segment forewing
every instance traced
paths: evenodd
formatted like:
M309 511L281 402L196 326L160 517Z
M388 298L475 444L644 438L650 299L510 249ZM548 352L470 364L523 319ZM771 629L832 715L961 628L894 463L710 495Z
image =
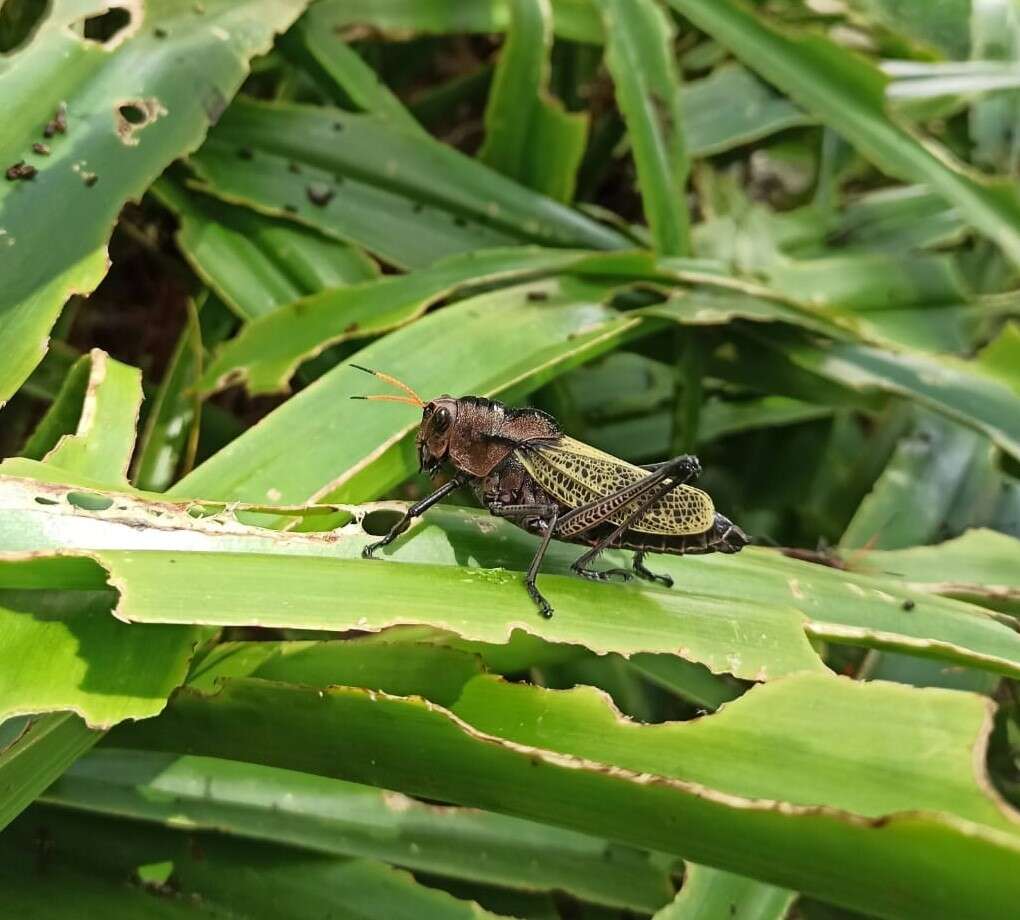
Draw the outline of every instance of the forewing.
M518 458L542 487L565 506L575 508L608 496L649 476L648 471L568 437L562 437L554 444L537 446L518 451ZM709 496L697 488L681 485L657 501L630 525L630 529L648 533L683 535L703 532L712 526L714 519L714 507ZM608 518L619 525L626 520L641 500L637 499Z

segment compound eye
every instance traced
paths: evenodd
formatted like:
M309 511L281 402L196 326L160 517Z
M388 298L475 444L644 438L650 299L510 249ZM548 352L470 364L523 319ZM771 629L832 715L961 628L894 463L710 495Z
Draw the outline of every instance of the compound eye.
M449 410L445 407L440 406L435 412L433 418L433 422L434 430L438 433L443 433L449 427L451 420L451 416Z

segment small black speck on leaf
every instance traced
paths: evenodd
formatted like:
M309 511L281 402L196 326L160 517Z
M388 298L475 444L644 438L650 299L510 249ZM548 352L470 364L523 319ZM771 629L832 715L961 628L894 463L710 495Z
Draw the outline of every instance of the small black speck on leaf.
M328 186L322 183L312 183L306 187L306 193L309 200L312 204L318 207L325 207L335 195L335 191Z
M98 174L91 172L86 172L82 174L83 181L86 187L91 188L98 182Z
M238 157L244 160L249 160L253 159L253 150L247 146L243 146L238 149L237 153Z
M454 218L454 224L460 227L463 227L467 225L467 221L463 218L458 216Z
M353 333L359 329L359 324L356 322L352 322L344 328L343 332L347 334Z
M153 32L154 36L159 39L163 39L167 37L168 33L164 28L160 27L156 27Z
M334 131L340 132L345 128L341 122L334 122L332 126Z
M299 164L295 161L290 161L288 165L288 169L290 173L297 174L301 174L301 168Z
M20 180L25 181L33 179L37 173L37 168L22 161L18 161L7 168L5 174L7 181L16 181Z
M902 602L902 609L905 611L912 611L915 607L915 602L911 599L907 599Z
M47 144L40 142L35 142L32 146L32 151L39 155L48 156L50 153L50 148Z
M540 302L547 301L549 297L548 293L544 291L529 291L526 296L527 301L532 302Z

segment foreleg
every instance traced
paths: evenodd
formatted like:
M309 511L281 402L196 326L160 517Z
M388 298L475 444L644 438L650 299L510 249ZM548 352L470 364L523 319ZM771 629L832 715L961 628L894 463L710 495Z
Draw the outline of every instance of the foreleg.
M375 551L393 542L396 538L407 530L412 520L421 515L427 510L457 489L464 485L464 480L459 477L455 477L440 487L434 492L409 507L401 518L382 539L363 548L362 555L364 559L372 559Z

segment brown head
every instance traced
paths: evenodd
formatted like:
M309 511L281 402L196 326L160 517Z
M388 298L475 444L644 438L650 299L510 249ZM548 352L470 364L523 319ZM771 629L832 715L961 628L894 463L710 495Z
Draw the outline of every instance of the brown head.
M399 402L422 408L422 419L416 439L420 469L430 475L436 474L443 463L448 463L457 470L476 477L484 477L513 449L504 442L491 436L499 431L507 412L503 404L478 397L455 397L445 394L426 403L408 386L390 375L358 366L351 365L405 391L406 396L383 394L351 398Z

